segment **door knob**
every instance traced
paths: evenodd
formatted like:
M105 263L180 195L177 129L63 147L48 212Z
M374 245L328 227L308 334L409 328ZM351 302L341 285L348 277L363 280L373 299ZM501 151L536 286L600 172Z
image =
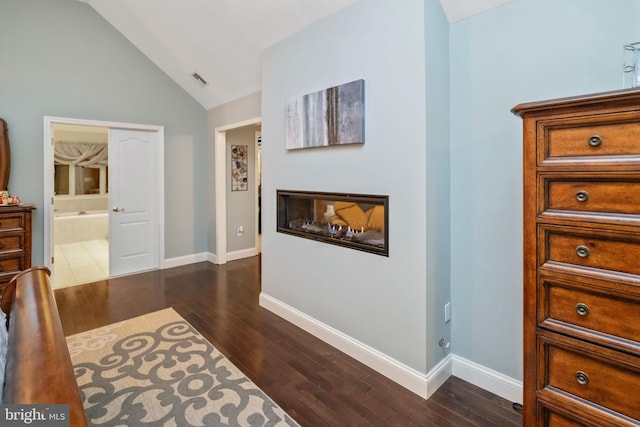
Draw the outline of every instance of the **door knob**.
M124 208L120 208L115 206L111 209L115 212L121 212L126 210Z

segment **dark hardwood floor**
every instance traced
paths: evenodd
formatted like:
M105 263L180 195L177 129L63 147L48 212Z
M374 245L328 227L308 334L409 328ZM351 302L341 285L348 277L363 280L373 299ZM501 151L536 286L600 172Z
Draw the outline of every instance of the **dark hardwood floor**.
M427 401L302 330L259 306L260 276L258 257L230 262L221 266L205 262L181 267L138 274L95 283L56 290L55 295L65 334L70 335L171 306L272 398L302 426L329 426L338 427L369 426L522 426L521 414L512 409L511 403L453 376Z

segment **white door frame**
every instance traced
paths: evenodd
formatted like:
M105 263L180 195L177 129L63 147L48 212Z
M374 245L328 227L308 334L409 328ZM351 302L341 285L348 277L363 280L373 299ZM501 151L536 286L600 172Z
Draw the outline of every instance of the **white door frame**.
M256 233L255 234L255 241L257 253L258 254L262 253L261 240L259 246L258 242L260 238L259 225L259 221L261 221L261 211L260 200L261 194L259 193L259 189L258 181L262 181L261 171L262 165L261 144L262 143L258 144L258 139L257 134L260 133L260 139L262 134L261 130L255 132L256 137L254 138L255 150L255 160L254 164L256 173L255 184L255 192L256 196L255 201L255 218L254 224ZM260 156L257 155L260 147Z
M92 120L44 116L44 201L43 205L44 233L43 257L45 265L51 268L51 260L54 250L53 227L54 216L53 207L53 193L54 167L53 163L52 124L66 124L149 131L157 133L158 150L156 170L157 174L154 180L156 186L155 190L157 193L155 198L154 214L157 227L158 244L156 250L161 269L163 268L164 254L164 132L164 126Z
M250 125L261 124L261 117L254 118L215 128L214 133L214 168L215 196L216 250L215 264L225 264L227 261L227 236L226 200L227 165L226 158L226 132L230 130ZM257 210L257 191L255 205ZM256 238L257 236L257 226L256 228Z

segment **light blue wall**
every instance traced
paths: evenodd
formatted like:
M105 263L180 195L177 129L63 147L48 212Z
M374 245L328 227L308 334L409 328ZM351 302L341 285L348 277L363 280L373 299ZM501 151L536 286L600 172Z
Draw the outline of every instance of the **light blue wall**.
M450 351L437 345L440 336L447 342L451 339L451 323L444 323L444 305L451 300L450 273L450 173L449 60L449 27L447 19L438 0L425 0L425 50L426 72L425 76L426 88L426 158L427 212L426 216L427 230L427 252L426 257L428 293L427 302L427 320L428 366L432 367Z
M263 149L263 292L422 373L427 373L427 328L426 223L425 65L424 0L405 0L402 7L386 0L362 0L265 50L263 57L262 125ZM389 195L389 258L275 232L276 189L305 190ZM365 79L365 144L289 151L285 147L284 104L292 98L358 79Z
M517 379L522 379L522 140L521 120L509 112L517 103L617 89L621 87L622 44L640 40L640 3L636 0L515 0L508 4L450 25L451 129L451 269L453 317L453 353Z
M89 6L75 0L3 0L0 9L0 117L7 119L11 144L12 165L9 189L22 197L23 201L38 205L34 220L34 263L42 264L43 246L43 116L51 116L160 125L165 127L165 256L169 258L203 252L207 250L206 231L207 171L207 112Z

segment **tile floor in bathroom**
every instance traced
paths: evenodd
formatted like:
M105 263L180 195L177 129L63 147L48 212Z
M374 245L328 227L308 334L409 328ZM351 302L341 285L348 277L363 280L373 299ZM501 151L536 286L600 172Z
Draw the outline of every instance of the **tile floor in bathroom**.
M107 279L109 275L109 251L108 240L92 240L88 241L56 245L54 251L53 283L52 287L53 289L84 284L101 280Z

